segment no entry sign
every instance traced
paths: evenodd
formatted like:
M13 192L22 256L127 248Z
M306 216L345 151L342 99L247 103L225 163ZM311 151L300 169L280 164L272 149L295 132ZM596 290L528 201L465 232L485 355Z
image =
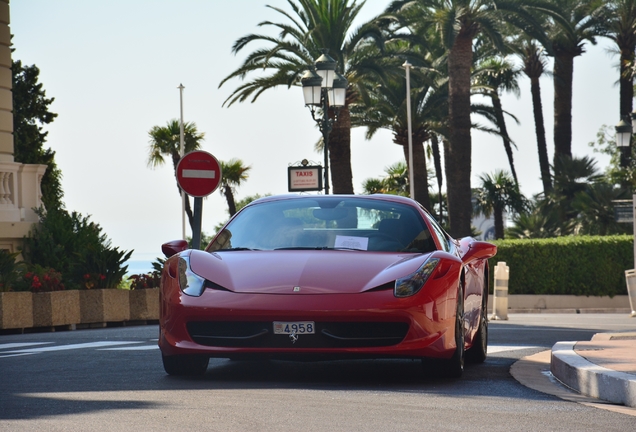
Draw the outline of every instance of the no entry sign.
M204 151L192 151L184 156L177 165L177 180L180 187L189 195L195 197L204 197L215 191L219 186L222 176L221 168L217 159L212 155Z

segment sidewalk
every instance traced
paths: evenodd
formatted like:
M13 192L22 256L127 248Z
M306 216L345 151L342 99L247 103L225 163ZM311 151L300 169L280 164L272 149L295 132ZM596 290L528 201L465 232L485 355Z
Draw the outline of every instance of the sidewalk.
M600 333L595 335L591 341L573 342L558 342L552 349L550 365L551 372L559 381L582 394L613 403L636 408L636 331L627 333Z

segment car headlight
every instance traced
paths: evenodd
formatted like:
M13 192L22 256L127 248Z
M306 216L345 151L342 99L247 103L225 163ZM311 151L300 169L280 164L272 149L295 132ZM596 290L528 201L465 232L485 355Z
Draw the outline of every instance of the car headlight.
M437 258L430 258L415 272L403 278L398 279L395 283L394 294L395 296L400 298L407 297L414 295L422 288L441 259Z
M180 257L178 265L178 274L180 289L186 294L192 296L201 296L205 288L206 280L193 272L190 268L189 257Z

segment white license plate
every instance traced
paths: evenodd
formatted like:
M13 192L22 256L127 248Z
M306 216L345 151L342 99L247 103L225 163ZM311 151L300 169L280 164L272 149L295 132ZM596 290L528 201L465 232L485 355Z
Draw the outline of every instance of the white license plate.
M307 321L308 322L273 322L274 334L291 334L293 333L298 335L303 334L315 334L315 323Z

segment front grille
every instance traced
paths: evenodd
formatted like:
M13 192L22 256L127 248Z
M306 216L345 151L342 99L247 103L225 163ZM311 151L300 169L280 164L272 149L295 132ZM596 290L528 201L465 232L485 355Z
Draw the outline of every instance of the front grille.
M193 341L201 345L223 347L266 348L354 348L390 346L400 343L408 333L409 324L400 322L316 322L316 334L300 334L296 343L292 343L289 335L273 334L273 322L225 322L191 322L187 324L187 329Z

